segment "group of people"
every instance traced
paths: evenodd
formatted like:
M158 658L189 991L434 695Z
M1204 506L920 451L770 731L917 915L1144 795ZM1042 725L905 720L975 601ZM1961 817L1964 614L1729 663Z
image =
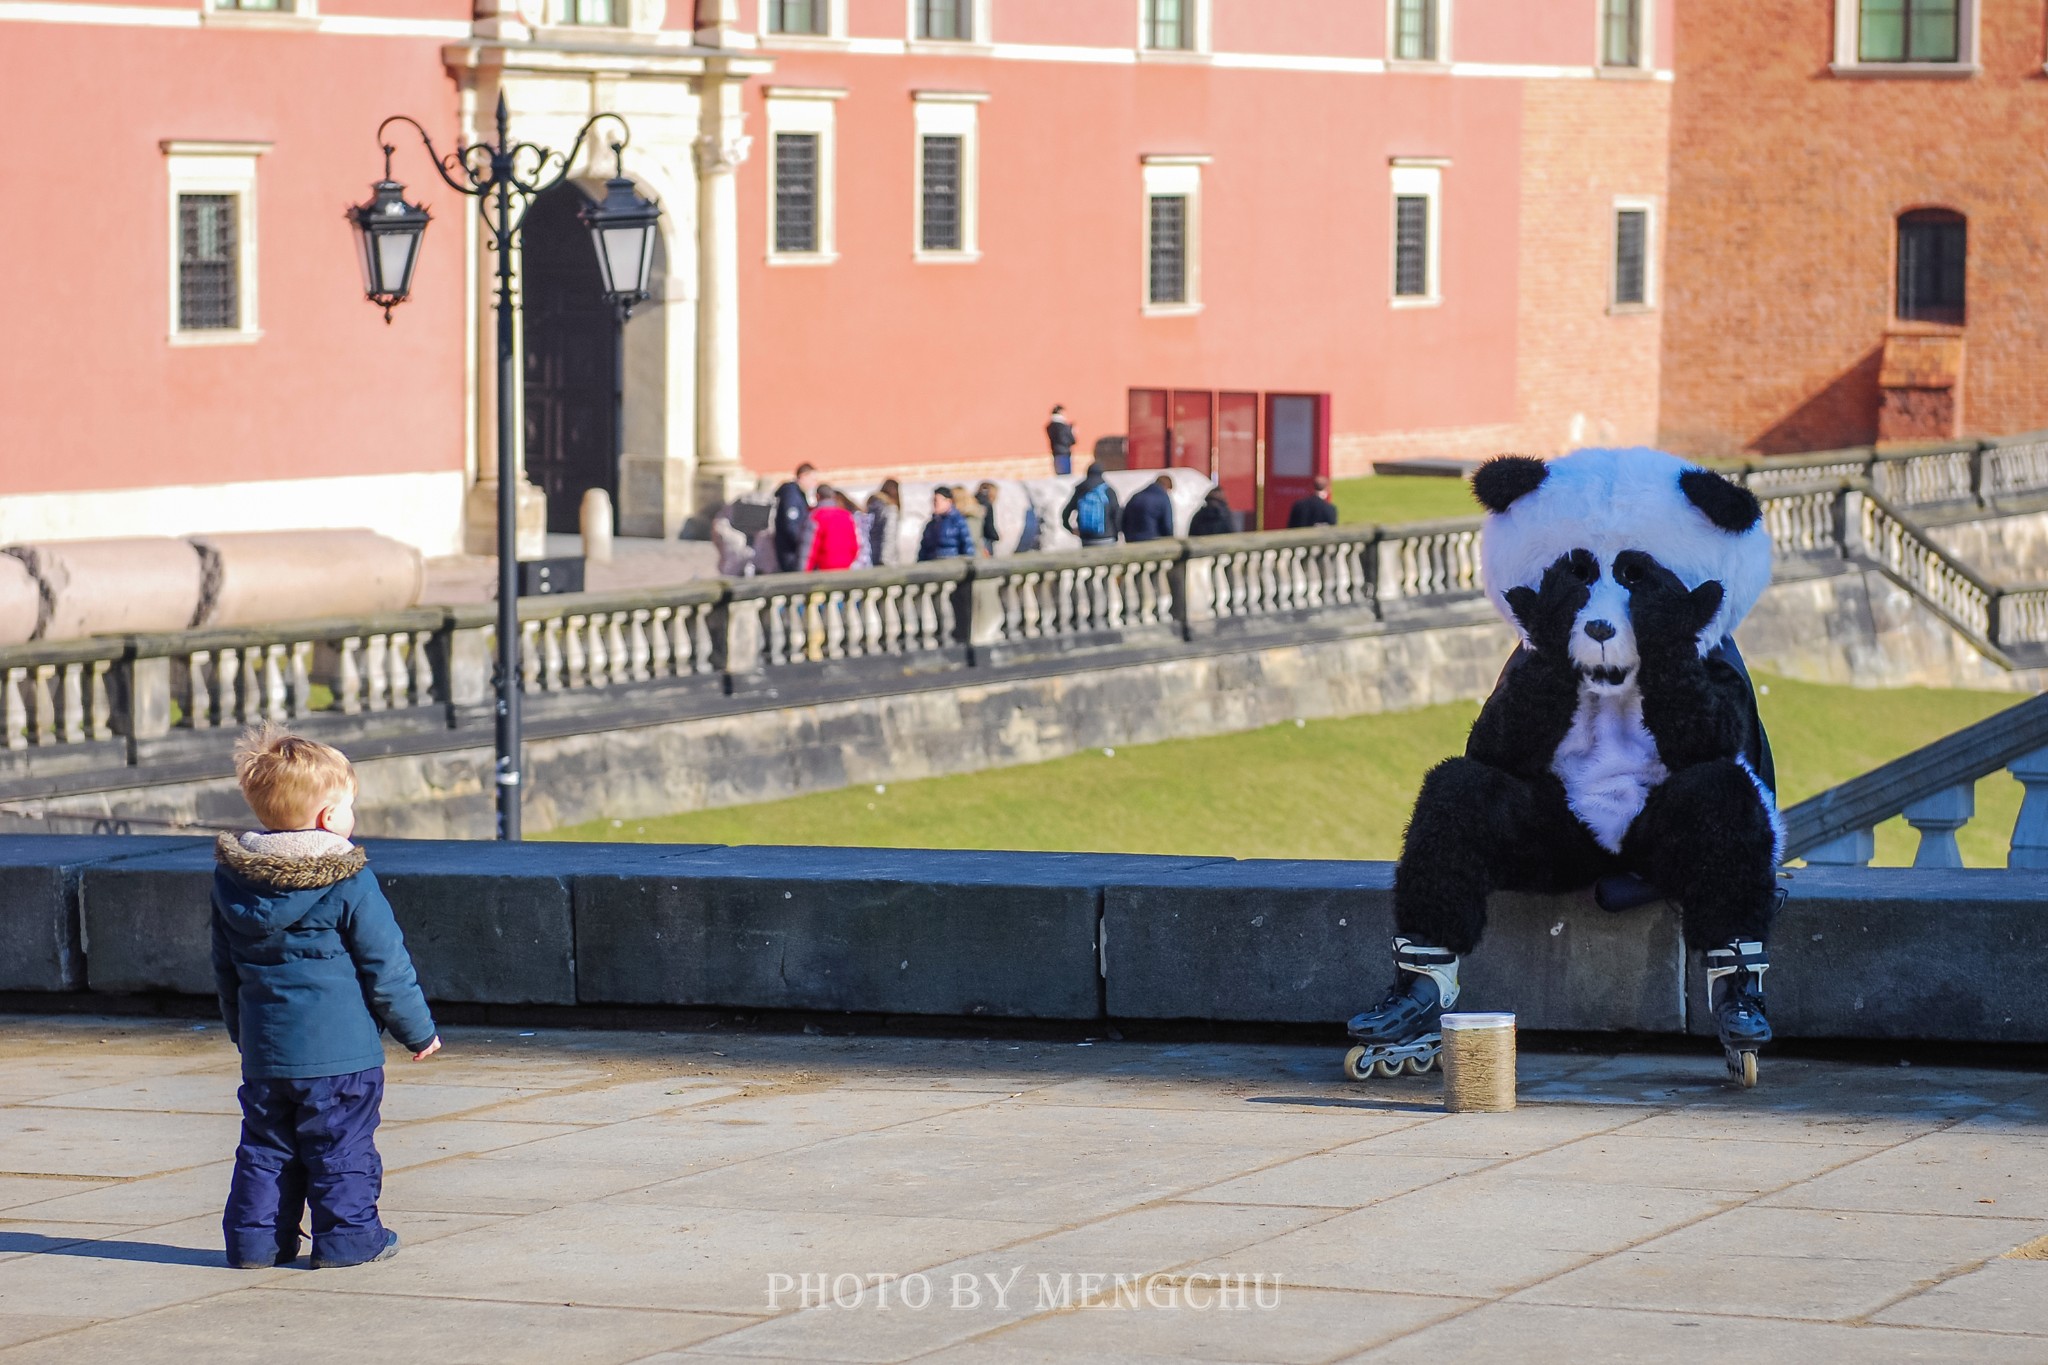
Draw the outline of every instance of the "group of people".
M899 480L887 479L862 503L823 482L815 466L805 462L774 492L772 540L777 569L782 572L819 572L900 563L899 534L903 513ZM918 561L993 555L1001 538L995 514L996 484L984 481L971 494L965 486L939 486L933 490L931 510L915 556ZM1037 549L1039 529L1035 510L1027 508L1015 552Z

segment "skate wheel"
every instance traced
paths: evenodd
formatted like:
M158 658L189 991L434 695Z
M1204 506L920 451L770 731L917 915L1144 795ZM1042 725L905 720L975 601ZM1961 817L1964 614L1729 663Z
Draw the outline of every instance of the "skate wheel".
M1739 1055L1736 1065L1732 1068L1743 1089L1755 1088L1758 1080L1758 1071L1757 1054L1753 1051L1743 1051Z
M1352 1047L1346 1054L1343 1064L1344 1073L1348 1079L1355 1081L1363 1081L1369 1078L1371 1070L1369 1065L1363 1065L1367 1049L1361 1045Z
M1411 1056L1403 1060L1403 1069L1406 1074L1413 1076L1422 1075L1434 1065L1434 1058L1415 1057Z
M1399 1059L1386 1059L1375 1062L1372 1069L1375 1076L1384 1079L1391 1079L1401 1074L1402 1064Z

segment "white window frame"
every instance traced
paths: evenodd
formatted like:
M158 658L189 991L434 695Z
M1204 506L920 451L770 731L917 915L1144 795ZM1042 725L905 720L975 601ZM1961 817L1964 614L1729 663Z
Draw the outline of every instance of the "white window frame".
M275 9L239 9L220 0L202 0L200 15L202 23L210 25L306 29L318 27L318 0L279 0Z
M1143 236L1140 281L1142 313L1146 316L1189 316L1203 311L1201 257L1202 225L1202 172L1212 158L1205 154L1148 155L1142 159L1143 195L1141 201ZM1185 300L1175 303L1152 303L1151 296L1152 232L1151 223L1151 199L1156 196L1183 196L1187 201L1184 235Z
M258 257L257 162L271 148L271 143L182 141L168 140L159 143L164 155L167 181L168 339L173 346L193 346L252 344L262 337L258 308ZM184 329L180 324L179 272L181 252L179 198L187 194L228 194L236 197L236 249L237 327L230 329Z
M1391 306L1398 309L1438 307L1442 301L1441 273L1442 253L1442 171L1451 163L1443 158L1395 158L1390 164L1388 288ZM1422 197L1427 200L1427 219L1425 275L1426 291L1424 295L1402 295L1395 293L1398 271L1398 198Z
M1655 198L1648 196L1622 195L1614 197L1610 212L1608 265L1609 287L1609 311L1615 315L1654 312L1659 302L1658 206ZM1620 214L1625 211L1642 211L1645 215L1643 299L1639 302L1622 302L1619 297L1619 232Z
M1150 45L1151 27L1149 21L1150 0L1136 0L1137 43L1136 47L1141 60L1171 61L1207 60L1212 51L1212 0L1187 0L1193 7L1192 47L1182 49L1155 48Z
M968 39L925 38L920 36L918 28L920 0L905 0L905 34L911 50L944 53L977 52L994 46L990 25L992 21L992 0L967 0L972 33Z
M1593 0L1594 34L1594 64L1597 71L1610 75L1650 72L1656 70L1653 20L1658 0L1639 0L1637 16L1637 41L1638 61L1633 64L1610 64L1606 62L1605 0Z
M1386 65L1390 68L1407 70L1448 68L1451 63L1452 9L1454 0L1430 0L1436 11L1437 52L1433 58L1409 59L1397 56L1399 0L1386 0Z
M1968 78L1979 74L1979 22L1980 0L1959 0L1957 60L1950 62L1865 62L1860 59L1860 23L1862 0L1835 0L1835 48L1830 70L1836 77L1950 79Z
M914 91L913 184L914 197L913 230L913 258L920 263L969 263L980 259L978 228L978 182L979 162L978 107L990 97L980 92ZM927 135L962 137L961 196L961 248L953 250L927 250L923 244L924 191L923 139Z
M765 180L767 205L766 258L770 265L826 265L836 261L836 160L835 105L848 94L843 88L770 87L766 92L767 147ZM816 249L808 252L781 252L775 247L776 173L776 134L784 132L818 134L817 238Z
M848 46L847 0L823 0L827 5L827 32L823 34L791 34L772 31L769 26L770 6L767 0L757 0L757 31L761 42L768 45L795 48L809 47L838 49Z

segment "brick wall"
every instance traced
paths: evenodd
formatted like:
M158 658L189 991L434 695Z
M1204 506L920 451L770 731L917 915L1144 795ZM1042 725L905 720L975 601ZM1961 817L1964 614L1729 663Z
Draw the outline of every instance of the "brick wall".
M1627 311L1610 308L1616 196L1651 199L1653 236L1661 236L1666 218L1667 138L1672 86L1659 80L1533 80L1524 84L1521 195L1518 409L1520 450L1538 454L1560 453L1576 446L1650 443L1656 436L1662 308L1657 292L1646 309ZM1650 260L1661 265L1663 247L1653 240Z
M1962 79L1854 78L1831 75L1834 0L1750 0L1739 6L1681 6L1673 112L1662 381L1662 441L1694 454L1748 449L1770 453L1862 443L1876 436L1879 357L1892 308L1895 216L1906 208L1940 206L1963 212L1970 220L1963 420L1970 434L2007 434L2048 425L2048 304L2041 267L2048 258L2048 82L2042 79L2045 13L2037 0L1981 0L1981 74Z

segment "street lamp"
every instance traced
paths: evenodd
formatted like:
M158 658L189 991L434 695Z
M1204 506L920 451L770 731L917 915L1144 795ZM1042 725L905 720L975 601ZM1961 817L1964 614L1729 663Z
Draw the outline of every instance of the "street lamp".
M639 198L623 175L622 159L631 131L618 115L603 112L583 123L566 154L510 139L508 107L501 90L496 106L496 142L459 144L453 153L442 157L419 122L401 114L385 120L376 133L385 156L385 172L369 201L346 211L357 232L366 298L384 309L388 324L392 308L406 300L429 214L404 200L404 187L389 174L394 147L383 138L395 122L413 126L442 180L453 190L475 199L497 255L498 598L496 692L496 778L499 840L520 839L521 729L521 642L518 615L516 539L517 453L513 398L515 376L512 250L532 199L563 182L595 125L607 119L618 126L619 137L611 143L618 165L604 203L585 210L604 275L606 295L624 321L633 303L646 298L659 206Z

